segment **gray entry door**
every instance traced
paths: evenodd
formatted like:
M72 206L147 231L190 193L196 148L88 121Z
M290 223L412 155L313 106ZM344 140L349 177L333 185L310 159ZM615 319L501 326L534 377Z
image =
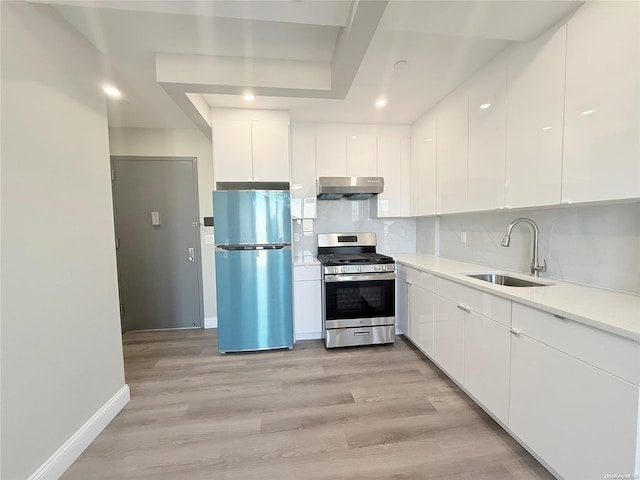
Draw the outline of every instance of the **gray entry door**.
M120 300L122 307L122 331L197 327L201 327L201 292L199 260L196 167L194 158L136 157L112 157L114 206L115 212Z

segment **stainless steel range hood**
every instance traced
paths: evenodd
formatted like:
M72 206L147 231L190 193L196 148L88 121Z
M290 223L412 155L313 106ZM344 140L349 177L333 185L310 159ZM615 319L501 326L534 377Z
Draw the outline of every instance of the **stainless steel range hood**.
M367 199L373 196L383 192L384 180L382 177L319 177L317 181L317 198L323 200L335 200L345 198L353 200Z

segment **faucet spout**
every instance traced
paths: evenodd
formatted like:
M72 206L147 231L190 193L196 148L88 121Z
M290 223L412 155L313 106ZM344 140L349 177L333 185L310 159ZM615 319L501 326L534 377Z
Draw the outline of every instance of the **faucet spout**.
M531 275L535 277L539 277L539 272L545 272L547 268L546 260L543 261L543 265L539 264L538 249L539 231L535 222L528 218L523 217L515 220L508 225L506 233L501 243L501 246L506 247L510 247L511 234L515 225L522 222L527 223L533 228L533 248L531 265L530 267Z

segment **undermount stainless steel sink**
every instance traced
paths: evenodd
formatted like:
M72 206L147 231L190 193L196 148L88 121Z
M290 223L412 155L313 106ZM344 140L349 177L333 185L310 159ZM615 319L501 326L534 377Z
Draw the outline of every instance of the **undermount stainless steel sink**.
M496 273L471 273L463 275L498 285L514 287L536 287L547 286L547 284L540 283Z

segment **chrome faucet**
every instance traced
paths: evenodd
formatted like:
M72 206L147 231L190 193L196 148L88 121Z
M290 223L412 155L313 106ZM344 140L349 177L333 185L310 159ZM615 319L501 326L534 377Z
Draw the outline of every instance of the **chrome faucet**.
M531 265L530 267L532 277L538 277L540 272L545 272L547 268L546 260L544 260L543 265L539 265L538 250L538 245L539 233L538 228L535 222L528 218L519 218L508 224L507 231L502 241L501 246L506 247L510 247L511 234L512 230L516 224L523 222L528 223L533 229L533 252Z

